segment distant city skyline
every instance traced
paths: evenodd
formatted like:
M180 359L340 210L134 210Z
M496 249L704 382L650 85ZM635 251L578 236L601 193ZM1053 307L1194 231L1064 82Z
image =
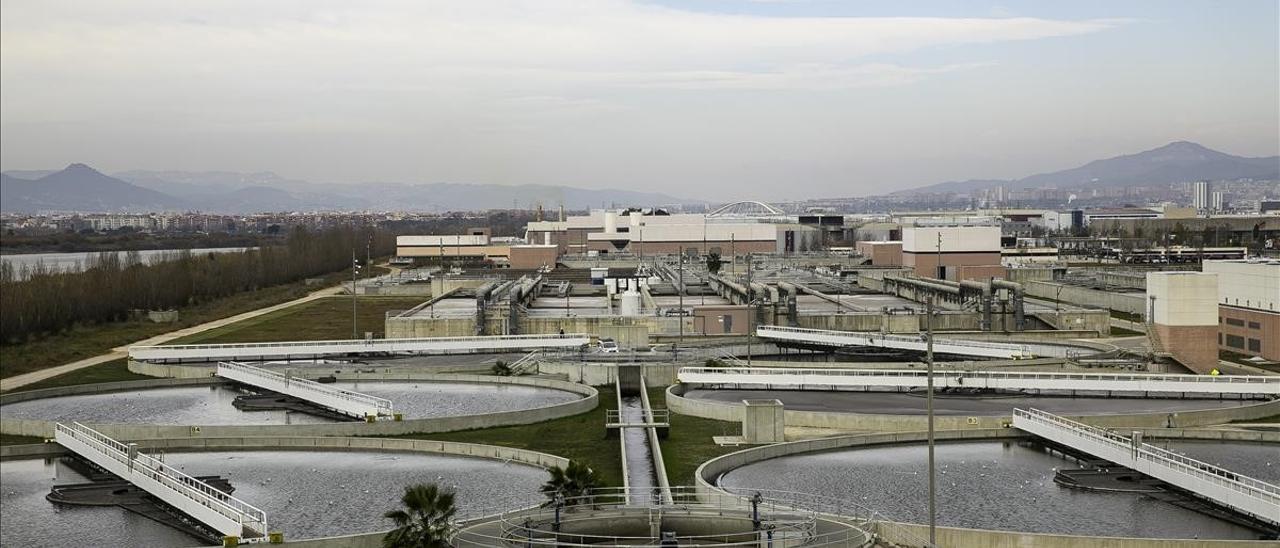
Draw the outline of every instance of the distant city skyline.
M1275 1L1205 2L864 2L598 1L583 4L546 0L529 3L306 2L175 4L161 1L87 2L5 1L0 9L0 169L57 169L79 161L103 170L267 171L319 183L385 182L567 185L589 189L627 188L704 200L726 195L772 200L879 194L949 180L1020 177L1187 140L1240 157L1280 154L1280 12Z

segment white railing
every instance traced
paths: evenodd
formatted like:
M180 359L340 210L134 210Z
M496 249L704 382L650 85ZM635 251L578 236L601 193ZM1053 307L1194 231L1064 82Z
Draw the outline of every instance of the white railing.
M439 351L473 351L530 348L572 348L590 343L590 334L547 334L543 335L521 335L337 340L175 345L151 346L134 346L129 348L130 358L135 360L202 359L209 361L251 357L286 357L292 355L308 356L379 353L405 353Z
M68 425L58 423L55 427L55 439L59 444L128 481L223 534L241 537L259 537L266 534L267 526L265 512L178 470L152 457L139 453L130 459L130 447L79 423Z
M629 422L625 417L622 409L608 409L606 412L606 427L610 428L627 427L640 427L669 426L670 411L667 409L648 409L642 422Z
M899 349L922 350L926 348L927 342L924 335L910 336L857 332L851 332L775 326L762 326L758 328L755 335L762 338L836 346L874 346ZM1054 345L1030 345L946 339L934 337L934 348L936 352L992 357L1031 357L1035 355L1031 350L1032 346L1039 348L1043 351Z
M392 416L393 406L390 400L286 375L265 369L235 362L220 362L217 366L217 376L295 397L348 414L360 417L371 416Z
M1138 374L1019 372L941 370L934 373L934 385L941 388L979 388L1021 390L1025 389L1167 393L1280 395L1280 376L1219 376ZM828 390L840 386L867 386L918 387L927 385L928 373L922 370L874 369L739 367L683 367L678 372L678 381L688 383L809 387Z
M1013 426L1031 433L1069 446L1133 469L1208 498L1273 524L1280 524L1280 486L1229 471L1220 467L1144 443L1136 443L1132 438L1100 428L1091 426L1035 409L1015 409Z

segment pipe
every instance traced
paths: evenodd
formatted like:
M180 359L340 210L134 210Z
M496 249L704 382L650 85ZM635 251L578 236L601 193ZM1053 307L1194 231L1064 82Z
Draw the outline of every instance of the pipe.
M1014 308L1015 326L1015 330L1020 331L1025 330L1024 290L1021 284L998 279L993 279L991 285L996 288L1004 288L1012 291L1012 295L1011 304Z
M960 280L960 286L962 289L967 288L981 292L981 299L982 317L980 327L981 331L992 331L992 321L993 297L994 291L992 283L985 283L969 280Z

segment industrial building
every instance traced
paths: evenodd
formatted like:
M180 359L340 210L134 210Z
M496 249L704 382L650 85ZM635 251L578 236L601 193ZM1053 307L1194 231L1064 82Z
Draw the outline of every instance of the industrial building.
M1219 282L1217 296L1218 347L1222 350L1262 358L1273 361L1280 361L1280 261L1243 260L1239 261L1204 261L1203 272L1216 274Z
M785 254L816 251L822 244L822 230L814 225L737 217L720 217L713 214L669 214L662 210L640 209L594 211L587 215L567 217L560 221L540 221L528 223L525 239L532 243L556 246L562 255L614 254L650 255L684 253L704 255L712 252L724 256L754 253Z
M998 220L986 217L917 218L902 229L902 265L912 269L917 276L951 280L982 279L1004 276L1004 269L1001 265L1001 228Z

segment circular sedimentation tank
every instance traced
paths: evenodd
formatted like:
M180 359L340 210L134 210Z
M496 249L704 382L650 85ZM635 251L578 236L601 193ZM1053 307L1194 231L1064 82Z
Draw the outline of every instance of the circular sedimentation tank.
M546 470L517 462L436 454L371 451L292 451L244 450L165 454L164 461L192 475L219 475L230 480L235 496L265 511L272 529L284 532L286 539L317 538L384 531L394 526L382 514L399 507L404 487L416 483L436 483L457 492L458 518L472 518L515 509L537 496L539 486L546 480ZM4 531L5 546L192 546L204 541L116 506L70 506L53 504L44 498L54 486L88 481L60 458L7 460L0 472L4 512L0 512L0 526Z
M233 400L247 393L229 382L205 385L162 387L48 397L0 405L0 418L125 424L187 425L270 425L327 423L335 420L305 413L279 410L261 411L241 411L233 406ZM421 419L536 409L580 399L581 395L546 387L491 383L469 383L423 380L419 381L340 381L329 385L391 400L396 411L408 419Z
M1134 492L1099 492L1064 487L1054 482L1058 470L1082 468L1079 463L1021 439L943 442L936 447L938 526L1065 535L1183 539L1259 539L1260 531L1184 507L1150 494ZM784 489L853 500L895 522L927 523L926 504L927 497L926 446L923 442L855 447L791 454L745 464L708 480L736 493L758 489ZM1272 483L1280 483L1280 445L1242 442L1157 441L1153 444Z
M1034 408L1053 413L1076 416L1151 413L1174 413L1186 411L1240 407L1259 404L1263 400L1245 399L1201 399L1117 397L1007 394L942 394L934 399L935 414L950 416L1009 416L1015 408ZM920 392L717 389L691 387L682 393L685 398L731 404L748 399L777 399L789 410L856 414L909 415L926 415L926 400Z

